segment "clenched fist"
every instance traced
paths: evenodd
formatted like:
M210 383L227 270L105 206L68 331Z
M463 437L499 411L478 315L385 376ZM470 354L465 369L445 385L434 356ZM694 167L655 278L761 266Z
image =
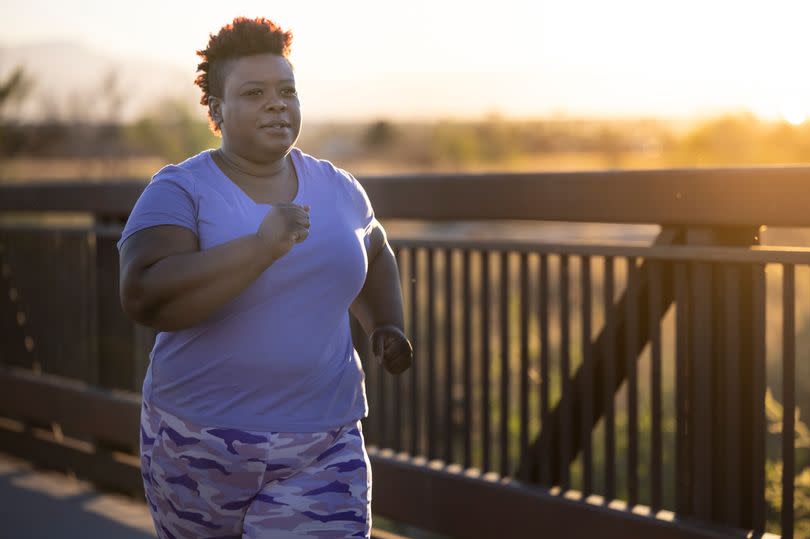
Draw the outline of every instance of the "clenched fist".
M372 333L371 338L372 350L376 359L381 362L387 371L393 374L400 374L409 368L413 361L413 350L411 344L403 333L397 326L387 325L376 328Z
M297 243L301 243L308 237L310 227L309 206L301 206L296 204L289 203L285 204L275 204L268 212L257 230L256 234L267 248L267 253L273 261L283 256Z

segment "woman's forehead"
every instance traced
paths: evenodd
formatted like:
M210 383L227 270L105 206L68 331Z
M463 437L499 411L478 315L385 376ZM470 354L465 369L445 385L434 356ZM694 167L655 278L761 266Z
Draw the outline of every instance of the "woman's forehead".
M267 53L248 56L238 58L231 61L231 65L227 77L227 84L234 84L239 85L249 81L255 81L274 82L282 80L294 80L294 74L291 66L288 60L284 57L280 55Z

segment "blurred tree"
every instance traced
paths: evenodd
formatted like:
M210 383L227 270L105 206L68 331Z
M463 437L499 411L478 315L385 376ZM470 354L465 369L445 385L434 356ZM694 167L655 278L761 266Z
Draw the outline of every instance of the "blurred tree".
M5 114L8 106L15 104L19 105L30 92L34 82L26 75L23 67L19 66L12 71L6 80L0 82L0 120L5 121Z
M614 169L621 168L623 154L625 143L623 133L616 127L609 125L605 125L599 129L597 140L597 144L601 151L607 168Z
M760 161L757 157L762 151L760 144L760 136L762 129L760 122L754 115L747 114L727 115L715 118L695 128L682 140L679 148L677 160L682 164L695 166L706 165L729 165L752 164Z
M390 121L384 120L378 120L371 124L366 131L364 138L365 145L370 149L377 150L389 147L395 141L397 133L396 129Z
M11 106L19 106L29 94L33 84L33 80L27 76L22 66L17 66L5 80L0 81L0 155L6 155L13 153L14 149L23 145L23 135L15 129L16 122L7 114Z
M168 99L159 103L154 109L127 128L129 141L142 152L151 155L159 156L173 163L179 162L188 157L205 149L218 145L218 138L210 131L207 121L201 116L197 116L186 102L173 99Z
M436 125L433 133L432 148L435 158L435 162L439 164L443 163L458 167L470 165L478 161L481 154L478 137L475 132L466 125L443 121Z

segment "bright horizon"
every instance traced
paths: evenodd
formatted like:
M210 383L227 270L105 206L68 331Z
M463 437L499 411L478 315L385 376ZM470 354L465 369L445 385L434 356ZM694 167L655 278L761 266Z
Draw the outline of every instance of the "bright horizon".
M782 118L798 124L810 116L810 72L802 61L810 47L810 34L802 27L810 14L807 2L784 0L765 2L686 0L664 4L640 0L617 0L609 3L596 0L467 2L415 0L401 5L361 0L339 2L195 2L193 11L184 3L143 0L137 4L79 0L69 3L34 0L6 5L0 27L3 45L12 46L38 42L73 41L117 57L137 57L178 66L192 77L197 61L195 50L204 46L209 35L237 15L268 17L294 33L292 57L306 110L323 117L387 117L398 119L499 114L510 117L560 115L692 117L747 109L764 118Z

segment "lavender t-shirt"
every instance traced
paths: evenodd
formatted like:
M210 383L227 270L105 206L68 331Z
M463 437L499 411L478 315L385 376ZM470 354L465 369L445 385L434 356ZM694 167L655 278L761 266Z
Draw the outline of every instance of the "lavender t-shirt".
M284 432L321 432L365 417L368 411L362 367L351 340L348 308L364 284L368 264L367 255L369 232L375 214L361 185L348 173L295 148L290 153L300 183L293 203L310 206L310 236L263 272L255 282L202 323L186 330L158 332L143 387L143 397L156 406L201 425ZM186 227L197 235L202 251L256 231L271 205L258 204L219 170L208 150L177 165L166 166L153 177L134 207L118 244L118 249L131 234L149 227L168 224Z

